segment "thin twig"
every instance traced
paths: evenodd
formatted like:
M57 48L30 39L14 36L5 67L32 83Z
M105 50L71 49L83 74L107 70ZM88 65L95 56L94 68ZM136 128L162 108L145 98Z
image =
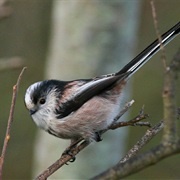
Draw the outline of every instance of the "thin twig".
M115 119L114 117L114 120L112 124L113 124L121 118L129 109L134 103L136 101L132 100L128 102L127 102L124 107L116 117Z
M121 159L119 163L123 163L130 159L130 158L134 156L141 150L143 146L147 144L154 136L162 130L163 126L164 126L163 121L159 121L161 122L159 123L153 127L149 129L147 129L146 133L144 135L133 147L134 148L131 148L125 156Z
M108 128L111 129L116 129L120 127L127 126L144 126L151 127L151 124L148 122L140 122L142 123L138 122L149 117L149 115L147 114L140 114L138 115L134 118L128 121L123 121L117 122L113 124Z
M127 126L146 126L151 127L151 124L148 122L139 122L142 121L144 119L148 118L149 116L148 114L144 114L144 106L143 106L140 111L138 115L132 119L128 121L122 121L118 122L114 121L114 123L107 129L116 129L120 127ZM130 107L134 101L133 100L128 103L126 105L124 109L122 110L125 111L123 110L127 108L126 107Z
M154 3L154 1L152 0L150 1L152 12L153 20L156 33L156 34L158 38L158 40L160 44L160 48L162 52L161 57L165 71L167 70L166 59L165 50L164 45L163 45L161 36L159 32L158 23L157 15L156 10Z
M163 139L162 139L164 143L172 143L176 141L176 129L175 114L176 109L175 104L176 99L175 98L175 80L174 76L175 72L168 66L166 64L166 57L164 47L162 43L162 39L159 32L158 28L158 24L156 11L153 0L151 0L150 3L151 3L152 13L154 24L157 36L158 37L162 52L162 57L163 63L165 67L165 74L163 91L164 117L164 128Z
M13 120L14 113L16 101L17 96L18 92L19 85L22 78L22 76L26 68L27 67L24 67L21 72L17 80L17 82L13 87L13 92L11 104L9 115L7 127L6 131L6 135L5 135L3 147L0 159L0 180L2 179L2 173L4 161L7 148L9 140L10 140L10 135L11 127Z
M164 125L164 129L162 139L163 142L162 143L172 144L172 143L176 142L177 138L177 127L175 119L176 119L176 108L177 110L176 104L177 98L176 100L175 87L175 82L177 74L178 67L180 64L180 51L178 51L174 57L172 62L171 62L169 70L165 73L164 77L164 83L163 92L162 97L163 95L164 120L165 124ZM177 66L177 67L175 66L176 64Z

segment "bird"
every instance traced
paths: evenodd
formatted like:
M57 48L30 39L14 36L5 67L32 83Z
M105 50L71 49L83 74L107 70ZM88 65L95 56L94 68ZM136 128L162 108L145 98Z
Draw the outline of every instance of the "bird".
M180 32L180 21L171 28L161 36L161 42L157 39L146 48L138 55L117 72L111 74L103 75L88 79L78 79L69 81L57 80L53 79L36 82L29 86L26 91L24 99L26 108L28 109L31 116L36 125L50 134L59 138L71 140L71 146L82 139L89 142L95 141L97 142L102 140L99 132L109 127L120 110L121 93L129 78L139 69L155 54L160 50L162 45L164 46L176 37Z

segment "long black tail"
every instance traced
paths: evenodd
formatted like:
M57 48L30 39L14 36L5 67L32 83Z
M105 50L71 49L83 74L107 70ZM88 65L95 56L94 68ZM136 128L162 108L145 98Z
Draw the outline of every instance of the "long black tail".
M160 46L161 46L158 39L157 39L145 49L131 61L126 65L118 72L115 74L121 74L129 72L129 76L131 76L133 74L141 67L154 55L160 50ZM173 39L180 33L180 22L179 22L175 25L165 33L161 36L162 42L162 43L164 46L170 42Z

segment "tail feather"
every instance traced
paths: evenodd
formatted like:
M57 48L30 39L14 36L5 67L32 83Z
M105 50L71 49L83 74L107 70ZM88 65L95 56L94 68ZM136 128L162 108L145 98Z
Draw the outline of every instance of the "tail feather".
M133 74L141 67L154 55L160 50L161 43L162 43L164 47L166 45L180 33L180 22L179 22L175 25L165 33L161 36L162 41L160 44L158 39L156 40L145 49L131 61L126 65L118 72L116 73L117 75L129 72L129 76L131 76Z

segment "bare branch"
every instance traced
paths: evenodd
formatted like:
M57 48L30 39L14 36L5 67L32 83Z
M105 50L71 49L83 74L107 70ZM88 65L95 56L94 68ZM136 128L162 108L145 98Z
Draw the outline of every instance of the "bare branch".
M124 107L117 116L114 120L112 124L113 124L121 118L129 109L134 103L136 101L132 100L128 102L127 102Z
M163 91L164 117L165 124L164 126L163 137L162 139L163 143L171 143L169 144L176 142L177 138L176 127L176 120L175 122L176 116L176 108L177 110L176 104L175 87L176 73L175 69L177 70L178 68L179 67L174 65L180 65L180 49L177 54L174 56L173 60L170 65L168 69L169 69L165 74L164 84ZM179 60L178 58L179 56Z
M4 161L5 156L9 140L10 140L10 135L11 127L13 120L14 112L16 101L19 85L22 78L22 76L26 68L27 67L24 67L21 72L17 80L17 82L13 87L13 93L12 97L11 106L9 114L8 122L6 131L6 135L5 135L3 147L0 159L0 179L2 179L2 172Z
M147 144L155 135L161 131L164 125L163 126L163 121L160 122L160 123L151 128L147 130L143 137L134 145L132 149L130 149L128 153L122 158L118 164L123 163L130 159L130 158L134 156L141 150L143 146Z
M127 126L146 126L151 127L151 124L148 122L138 122L140 121L149 117L149 116L148 114L140 113L140 114L136 116L136 117L131 120L127 121L124 121L116 122L109 127L109 129L116 129L120 127Z
M152 0L150 2L152 11L152 15L155 29L156 33L157 36L159 41L162 54L161 57L164 67L165 71L167 66L166 63L166 58L164 45L163 45L161 36L159 32L158 23L157 15L156 10L154 3L154 1Z
M170 68L171 67L176 63L171 63L171 64L168 68L166 64L166 59L165 52L164 48L162 44L162 40L158 29L158 24L155 6L154 5L154 1L152 0L150 2L151 4L152 12L156 33L161 44L162 55L162 59L165 66L165 71L164 86L163 91L164 115L164 119L165 123L164 127L163 140L162 138L163 143L172 143L176 142L176 123L175 119L176 113L175 100L176 102L175 95L175 78L174 78L176 74L177 73ZM177 54L176 57L178 56Z

